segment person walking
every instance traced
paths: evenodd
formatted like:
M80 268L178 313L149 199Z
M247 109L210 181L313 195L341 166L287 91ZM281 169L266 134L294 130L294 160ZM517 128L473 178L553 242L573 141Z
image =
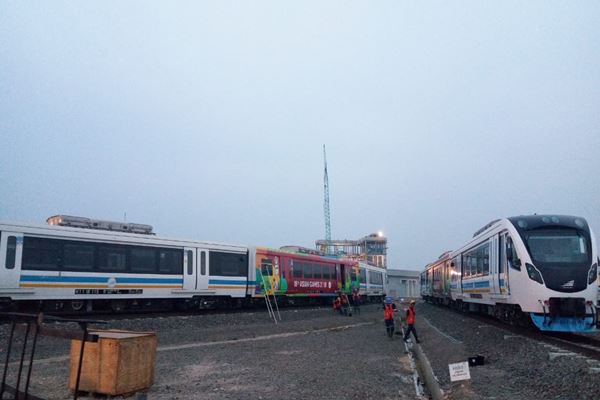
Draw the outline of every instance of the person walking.
M414 326L415 320L415 310L414 312L415 300L410 300L409 307L406 312L406 318L407 328L403 339L406 343L412 331L414 336L417 343L420 343L417 332Z
M358 289L355 289L352 294L352 303L354 309L357 314L360 315L360 306L361 301Z
M391 297L386 297L385 302L383 306L384 310L384 320L388 337L393 340L394 331L395 329L394 322L394 314L396 307L393 302Z
M338 294L335 299L333 303L333 308L334 312L336 311L342 314L341 301L339 294Z

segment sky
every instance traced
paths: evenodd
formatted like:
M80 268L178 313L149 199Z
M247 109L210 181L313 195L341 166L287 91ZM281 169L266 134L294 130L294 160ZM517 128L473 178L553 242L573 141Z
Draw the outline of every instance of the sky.
M49 215L64 214L151 224L159 235L273 247L295 244L310 247L325 234L323 207L323 144L327 146L332 238L354 239L382 230L388 239L389 268L421 269L443 252L464 245L477 229L496 218L535 213L571 214L585 217L596 232L600 231L600 3L596 1L411 2L405 1L134 1L46 2L0 1L0 220L43 223Z

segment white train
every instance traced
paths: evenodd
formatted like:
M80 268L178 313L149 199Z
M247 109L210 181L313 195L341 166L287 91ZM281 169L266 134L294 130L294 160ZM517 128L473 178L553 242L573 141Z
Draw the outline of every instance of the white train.
M386 269L361 262L359 262L360 284L360 292L370 300L379 299L387 293L387 276Z
M55 216L48 219L48 225L39 225L15 223L0 223L0 307L33 306L53 311L86 312L102 308L120 311L127 309L166 309L174 305L191 309L225 306L239 306L263 299L265 280L276 283L276 293L283 301L302 302L329 301L339 291L350 293L362 286L360 279L365 271L365 287L359 292L366 298L380 296L386 280L385 270L363 265L360 270L356 261L240 245L156 237L152 232L152 226L102 221L70 216Z
M598 319L595 305L598 300L598 257L595 238L585 219L573 216L533 215L494 220L475 233L473 239L457 250L445 253L436 261L426 266L421 276L421 295L428 301L445 304L466 311L484 311L508 322L532 322L538 329L546 331L590 332L595 330Z

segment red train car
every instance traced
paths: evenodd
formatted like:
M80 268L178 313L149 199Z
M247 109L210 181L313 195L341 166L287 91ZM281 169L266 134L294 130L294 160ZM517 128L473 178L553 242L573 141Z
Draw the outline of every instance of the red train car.
M290 299L294 298L301 299L320 298L327 299L332 297L339 291L349 294L360 286L358 262L354 261L314 255L303 254L257 247L255 261L256 284L255 291L255 297L264 297L265 290L273 290L276 295L285 297Z

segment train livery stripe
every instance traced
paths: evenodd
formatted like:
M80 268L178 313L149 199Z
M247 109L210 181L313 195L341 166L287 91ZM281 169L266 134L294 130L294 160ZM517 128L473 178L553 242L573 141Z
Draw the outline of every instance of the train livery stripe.
M93 288L104 289L108 288L108 285L84 284L56 284L34 283L21 283L19 287L26 288ZM115 285L114 288L139 288L143 289L154 288L164 289L165 288L179 289L182 287L179 285L147 285Z
M218 285L208 285L209 289L240 289L244 290L247 288L244 286L236 286Z
M251 281L240 279L236 280L218 279L209 279L209 283L208 288L211 289L235 289L239 290L241 289L245 290L247 285L252 286L256 283Z
M102 285L90 284L73 284L69 285L61 284L34 283L33 283L20 283L19 287L28 288L98 288L102 289L107 288L106 284Z
M26 288L109 288L109 277L87 276L51 276L29 275L21 275L19 286ZM113 288L142 288L175 289L180 288L183 284L183 279L173 278L162 278L118 277L114 279Z
M216 279L210 279L209 282L209 286L210 284L221 285L241 285L245 286L248 284L253 284L253 282L250 282L246 280L236 280Z
M489 288L489 281L479 281L475 282L464 282L462 283L462 287L463 289L476 288Z
M491 291L488 289L467 289L462 291L465 293L488 293Z
M21 275L20 280L22 282L33 282L56 283L107 283L110 277L84 276L50 276L28 275ZM115 277L117 284L123 283L154 284L182 284L184 279L178 278L149 278L127 277Z

